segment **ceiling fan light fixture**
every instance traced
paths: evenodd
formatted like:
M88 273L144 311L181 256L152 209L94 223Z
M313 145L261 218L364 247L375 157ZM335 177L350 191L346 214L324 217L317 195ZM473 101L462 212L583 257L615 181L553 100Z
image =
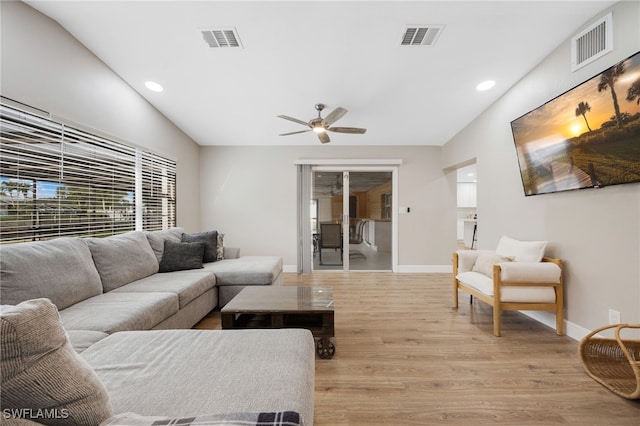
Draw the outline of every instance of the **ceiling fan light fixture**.
M331 125L344 116L347 112L346 108L338 107L336 108L324 118L321 116L321 112L325 109L325 104L316 104L315 107L318 112L318 116L307 122L285 115L278 115L279 118L285 119L305 126L308 130L279 134L284 136L313 131L321 143L325 144L331 142L328 132L340 133L361 134L365 133L366 129L362 128L348 127L336 127Z

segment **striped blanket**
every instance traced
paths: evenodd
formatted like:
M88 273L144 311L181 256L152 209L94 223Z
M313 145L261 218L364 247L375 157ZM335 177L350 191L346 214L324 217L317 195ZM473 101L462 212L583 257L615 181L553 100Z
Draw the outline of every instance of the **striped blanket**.
M101 426L201 426L209 425L216 426L304 426L299 413L291 411L286 411L282 412L242 413L234 413L214 415L205 415L193 417L177 418L146 416L141 416L134 413L124 413L110 418L101 424Z

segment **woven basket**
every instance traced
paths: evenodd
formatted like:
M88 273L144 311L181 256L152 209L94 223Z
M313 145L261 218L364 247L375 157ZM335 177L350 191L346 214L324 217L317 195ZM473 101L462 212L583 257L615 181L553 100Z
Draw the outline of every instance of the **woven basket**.
M640 329L640 324L620 324L605 326L595 330L581 340L579 347L579 353L584 367L589 376L619 396L629 399L640 399L640 340L622 339L620 333L622 329L627 328ZM595 337L595 335L607 329L615 329L615 338L609 338Z

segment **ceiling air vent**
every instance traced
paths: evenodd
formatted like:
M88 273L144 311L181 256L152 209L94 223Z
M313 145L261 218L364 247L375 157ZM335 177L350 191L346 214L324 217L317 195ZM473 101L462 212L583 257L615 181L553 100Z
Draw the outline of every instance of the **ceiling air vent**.
M239 37L235 28L228 28L224 29L217 29L201 30L202 36L205 41L211 48L234 47L242 47Z
M401 46L433 46L444 28L444 25L412 25L406 27L403 34L401 42Z
M611 12L574 37L571 42L572 50L572 71L574 72L601 57L613 49L612 30L612 14Z

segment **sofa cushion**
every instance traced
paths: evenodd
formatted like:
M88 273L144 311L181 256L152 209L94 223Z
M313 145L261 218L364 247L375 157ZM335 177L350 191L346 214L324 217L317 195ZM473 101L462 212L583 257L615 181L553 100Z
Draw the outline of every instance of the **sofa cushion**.
M94 369L108 389L115 413L133 412L147 416L183 417L235 412L298 411L305 425L313 425L315 362L315 351L313 337L307 329L280 329L275 330L165 330L117 333L99 341L81 354Z
M178 296L174 293L165 292L145 293L122 293L110 292L84 300L60 312L60 316L65 328L69 330L90 330L103 332L109 334L119 331L128 330L148 330L176 313L179 305Z
M269 285L278 277L282 270L283 263L282 258L273 256L245 256L235 259L225 259L220 261L204 264L204 270L215 273L217 286L236 285Z
M81 353L93 344L102 339L108 336L108 334L99 331L87 330L67 330L67 335L70 342L73 348L76 352Z
M104 292L108 292L125 284L158 272L159 266L155 255L144 233L140 231L135 231L103 238L86 238L90 250L97 270L100 275Z
M114 293L119 292L168 292L177 294L179 299L179 308L181 309L198 297L215 286L216 282L215 274L200 270L198 271L179 271L160 274L155 274L121 287L113 291Z
M240 248L234 247L230 247L224 246L222 252L223 250L223 254L222 256L218 258L218 260L229 259L235 259L241 257L240 254Z
M144 231L148 241L157 259L158 263L160 262L163 254L164 248L164 244L167 240L175 242L180 242L184 229L180 227L175 227L166 230L150 231Z
M159 265L159 272L163 273L183 270L196 269L201 269L203 266L203 258L205 251L205 244L202 242L179 242L165 241L165 246L162 258Z
M102 285L99 274L94 265L90 251L84 240L77 238L62 237L53 240L5 245L0 246L0 296L4 304L14 305L27 300L37 298L48 298L61 310L84 299L103 293Z
M3 410L25 410L26 417L41 410L47 410L48 415L32 419L45 424L98 424L110 417L113 412L106 389L98 377L84 359L74 351L69 342L58 316L57 309L49 300L42 298L26 301L15 306L3 304L0 308L0 351L2 355L0 366L2 392L0 396L0 405Z
M202 261L206 263L216 261L218 256L217 248L218 240L218 234L216 230L212 231L198 233L188 234L182 234L182 242L201 242L205 244L204 253Z
M501 289L501 302L526 303L555 303L555 290L551 287L525 287L503 286ZM493 297L494 293L493 286L493 279L481 273L472 271L469 271L458 274L455 279L489 296Z
M548 241L520 241L506 236L502 236L496 249L496 254L510 257L514 257L516 262L540 262L544 255Z

